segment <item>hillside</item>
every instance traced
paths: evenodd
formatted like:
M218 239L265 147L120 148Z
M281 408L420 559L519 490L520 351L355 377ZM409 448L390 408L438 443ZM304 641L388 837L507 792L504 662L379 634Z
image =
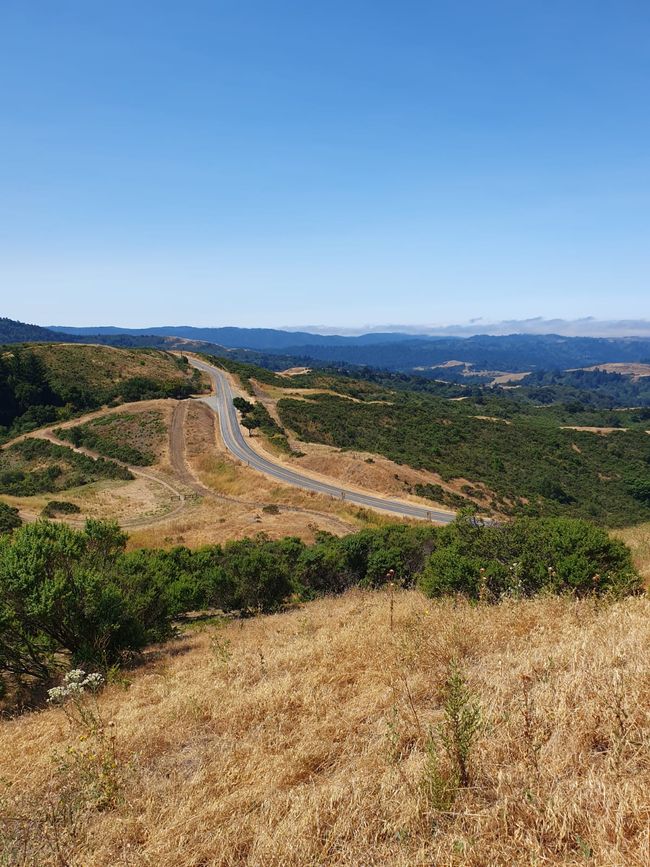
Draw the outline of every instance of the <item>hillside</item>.
M286 459L293 464L344 479L358 479L370 489L388 490L385 470L390 470L392 494L418 496L452 508L473 504L493 515L568 515L587 518L609 526L623 526L650 519L648 409L610 411L576 401L535 405L533 395L514 396L508 390L458 386L373 371L307 371L289 377L241 364L214 359L240 379L243 389L259 402L288 436L289 449ZM618 374L596 373L597 377L618 379Z
M201 376L182 359L168 353L146 349L120 349L104 346L48 343L3 346L0 355L0 437L4 426L4 438L40 425L109 403L168 397L185 397L203 389Z
M277 405L282 423L301 439L340 448L380 454L397 463L438 473L444 481L463 479L486 486L494 494L488 505L494 510L550 514L563 513L592 518L613 526L650 518L650 495L646 483L650 457L650 438L644 430L613 430L609 436L597 436L586 430L566 430L549 415L504 417L468 400L462 403L404 395L389 403L353 403L341 396L313 395L310 400L280 399Z
M608 605L550 597L483 607L456 601L431 602L415 592L352 592L338 599L324 599L291 612L232 624L198 623L168 647L151 650L144 665L121 675L88 707L87 723L68 722L62 710L52 709L0 724L3 760L0 814L3 863L93 865L133 864L290 867L311 864L396 867L433 864L472 867L539 864L643 867L647 864L649 695L645 664L650 633L650 607L646 597ZM479 704L481 724L469 754L469 784L456 790L448 785L449 759L437 732L449 732L443 707L454 660L467 683L469 707Z

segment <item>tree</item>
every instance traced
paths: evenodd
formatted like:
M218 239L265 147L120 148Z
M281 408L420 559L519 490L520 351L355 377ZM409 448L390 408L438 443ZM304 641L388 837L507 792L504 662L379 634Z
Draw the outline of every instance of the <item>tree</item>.
M247 416L242 419L242 424L249 432L249 436L252 436L252 431L260 427L261 423L259 419Z
M233 404L237 410L238 410L244 415L253 411L254 409L254 405L245 399L238 396L233 399Z
M68 658L75 664L90 663L98 667L116 663L125 651L137 650L151 640L164 637L169 631L170 616L159 594L152 600L152 589L121 581L117 565L123 554L126 538L116 523L89 521L84 531L77 531L65 525L41 521L15 530L13 535L0 538L0 674L7 672L18 678L29 676L44 681Z

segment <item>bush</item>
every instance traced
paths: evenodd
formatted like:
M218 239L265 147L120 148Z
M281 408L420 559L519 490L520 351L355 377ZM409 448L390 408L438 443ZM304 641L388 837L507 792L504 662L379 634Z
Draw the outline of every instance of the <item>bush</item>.
M17 678L34 677L46 681L66 656L75 664L86 663L104 667L118 662L124 652L138 650L151 640L163 637L169 633L170 619L163 603L152 612L149 599L139 589L119 580L116 565L124 549L126 537L116 524L88 521L83 531L76 531L65 525L42 521L16 530L11 537L0 540L0 673L9 673Z
M420 578L420 586L428 595L437 596L458 592L476 599L484 597L495 599L505 594L532 595L541 591L623 595L642 591L641 579L634 569L629 549L620 541L611 539L605 531L583 520L562 518L519 519L509 524L494 526L479 525L472 517L464 516L452 525L441 530L436 551L431 555Z
M18 509L0 501L0 534L10 533L11 532L22 525L22 520L20 517Z
M76 504L71 502L54 500L48 502L41 512L41 516L47 518L54 517L59 514L76 514L81 512L80 507Z

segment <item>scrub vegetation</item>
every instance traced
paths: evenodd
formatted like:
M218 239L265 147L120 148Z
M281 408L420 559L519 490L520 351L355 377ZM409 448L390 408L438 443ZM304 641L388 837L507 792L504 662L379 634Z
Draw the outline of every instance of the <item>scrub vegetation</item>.
M419 587L430 597L459 596L475 602L495 603L505 598L527 598L542 593L619 599L643 591L628 548L589 523L567 519L519 520L501 527L480 525L470 514L445 527L394 525L365 530L341 538L322 533L312 546L292 537L273 541L263 535L192 551L187 548L126 550L127 536L114 524L89 520L83 531L45 521L19 528L0 541L0 676L11 693L20 696L33 685L46 684L66 664L106 668L123 662L152 642L172 635L175 620L195 610L214 610L246 616L277 610L288 604L346 591L353 587L376 588L384 586ZM52 502L53 511L61 511L67 504Z
M167 430L162 414L155 410L141 412L121 412L94 419L81 425L55 429L54 433L60 438L68 440L75 446L82 446L108 457L136 466L148 466L154 464L158 452L167 435Z
M650 492L646 490L650 467L650 436L642 429L614 431L609 437L585 431L565 429L551 413L519 413L495 400L493 404L468 400L457 402L403 392L390 403L353 402L337 396L321 395L302 400L279 399L278 408L283 424L304 440L349 449L381 454L396 462L438 473L446 481L460 478L484 485L495 494L490 505L498 513L540 515L568 515L588 518L613 527L650 519Z
M43 439L29 438L18 442L0 451L0 493L16 496L29 496L71 489L103 479L132 480L133 476L128 469L113 461L102 458L96 460L85 455Z
M181 398L205 389L200 374L188 364L187 359L155 350L142 349L130 350L101 346L51 344L14 345L0 348L0 441L51 422L70 418L77 414L109 404L170 397Z

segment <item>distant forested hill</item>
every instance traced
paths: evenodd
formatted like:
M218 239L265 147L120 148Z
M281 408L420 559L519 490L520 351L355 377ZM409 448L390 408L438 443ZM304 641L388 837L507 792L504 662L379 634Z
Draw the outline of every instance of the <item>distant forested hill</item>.
M205 341L231 349L254 350L271 356L280 352L300 362L343 363L407 372L419 369L424 373L434 366L453 360L465 361L478 369L512 371L566 369L610 362L650 362L650 338L598 338L549 335L516 334L501 336L480 335L471 337L427 337L397 333L371 333L358 336L325 335L269 329L223 328L196 328L188 326L165 326L145 329L123 329L108 327L68 328L76 336L102 335L113 340L118 336L141 337L145 335Z
M28 342L60 342L65 336L55 331L35 325L24 323L4 317L0 317L0 344L4 344Z
M244 348L266 352L283 351L289 346L293 347L306 345L331 346L380 345L405 341L418 338L401 332L371 333L357 336L327 335L307 332L265 328L166 326L156 326L143 329L123 328L112 326L92 326L86 327L52 326L53 330L81 336L96 335L121 335L126 334L134 336L150 335L159 336L171 336L214 343L229 348Z
M293 332L274 329L218 328L198 328L187 326L167 326L144 329L120 329L113 326L60 329L45 329L0 319L0 342L43 341L87 342L123 346L145 346L164 349L186 349L258 364L274 369L297 365L346 364L371 367L396 372L415 373L434 378L444 375L436 367L452 360L472 365L473 371L525 372L535 370L564 370L614 362L633 363L650 363L650 338L639 337L617 338L567 337L556 335L513 334L499 336L481 335L469 337L426 337L394 333L371 333L354 337Z
M611 362L650 362L650 338L603 338L563 337L556 335L516 335L492 336L482 335L466 338L420 338L378 345L348 344L344 346L296 345L286 347L285 352L290 355L328 362L344 362L406 372L417 370L426 373L428 368L453 360L466 362L478 369L512 371L523 371L535 369L567 369Z

